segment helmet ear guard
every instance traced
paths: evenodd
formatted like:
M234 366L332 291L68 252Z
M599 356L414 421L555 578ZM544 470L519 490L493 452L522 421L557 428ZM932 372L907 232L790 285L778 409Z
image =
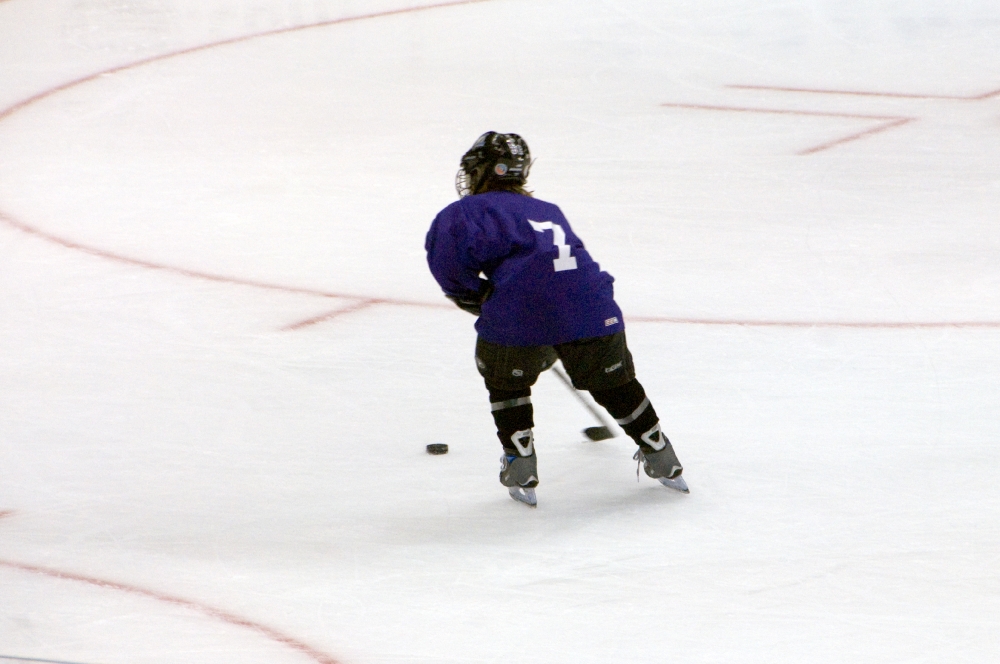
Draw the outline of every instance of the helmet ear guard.
M521 186L525 184L531 164L530 152L525 141L517 134L506 134L490 131L480 136L473 145L463 156L456 177L456 190L461 197L490 190L497 185Z

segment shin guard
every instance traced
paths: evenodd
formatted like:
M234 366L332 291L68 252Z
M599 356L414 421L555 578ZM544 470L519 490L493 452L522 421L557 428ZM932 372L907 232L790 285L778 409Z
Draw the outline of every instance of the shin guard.
M530 396L530 389L511 391L490 389L491 410L495 423L500 441L506 453L521 457L527 457L534 455L533 436L533 409Z
M635 378L627 383L612 389L590 392L596 402L607 410L616 421L639 446L644 444L654 451L659 441L658 417L642 386Z

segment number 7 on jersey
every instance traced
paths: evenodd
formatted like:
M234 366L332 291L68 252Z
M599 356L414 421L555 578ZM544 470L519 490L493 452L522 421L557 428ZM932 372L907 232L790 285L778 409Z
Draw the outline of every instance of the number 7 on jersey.
M576 258L570 255L571 248L566 242L566 237L564 229L560 226L550 221L538 222L532 220L528 220L533 229L537 232L541 233L547 230L553 231L553 244L558 248L558 257L553 259L554 269L556 272L560 271L573 270L577 268L577 263Z

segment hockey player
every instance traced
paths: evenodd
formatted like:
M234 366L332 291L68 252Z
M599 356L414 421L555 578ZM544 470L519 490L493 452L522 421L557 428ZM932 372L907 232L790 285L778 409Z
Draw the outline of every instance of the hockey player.
M430 270L448 298L478 317L475 361L489 393L492 413L503 449L500 480L514 499L535 506L538 479L533 431L532 384L559 358L577 390L587 390L639 446L636 455L647 475L669 487L687 493L681 465L641 384L636 380L632 357L627 347L622 314L613 297L613 276L600 270L557 206L535 198L525 188L531 161L528 146L520 136L490 131L480 136L462 158L455 182L460 199L440 212L431 225L425 244Z

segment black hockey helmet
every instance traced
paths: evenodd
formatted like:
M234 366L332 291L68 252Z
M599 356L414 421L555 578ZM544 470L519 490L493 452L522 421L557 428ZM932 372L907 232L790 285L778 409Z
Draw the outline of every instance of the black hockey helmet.
M519 135L511 133L506 134L490 131L480 136L469 150L463 156L456 177L456 189L460 197L482 192L491 184L507 184L515 186L523 186L526 182L531 163L529 150L527 144Z

